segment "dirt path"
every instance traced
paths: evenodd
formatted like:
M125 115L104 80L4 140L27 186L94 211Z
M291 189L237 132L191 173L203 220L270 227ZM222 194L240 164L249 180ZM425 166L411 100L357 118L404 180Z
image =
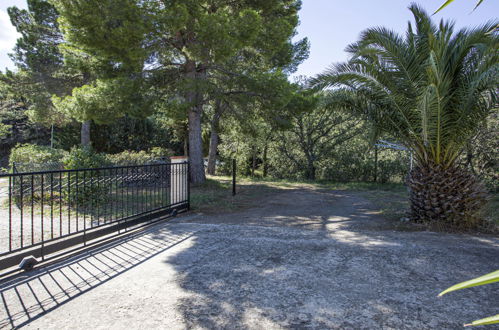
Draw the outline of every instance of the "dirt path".
M498 238L439 234L427 232L406 232L390 230L392 224L380 217L368 202L355 193L302 188L275 193L258 207L230 214L208 215L193 214L154 226L141 234L16 279L1 286L0 326L8 328L20 325L36 329L125 329L144 328L181 329L188 328L267 329L291 328L386 329L461 329L464 322L497 313L498 286L468 289L441 299L436 298L437 293L454 283L495 270L499 264L499 242Z

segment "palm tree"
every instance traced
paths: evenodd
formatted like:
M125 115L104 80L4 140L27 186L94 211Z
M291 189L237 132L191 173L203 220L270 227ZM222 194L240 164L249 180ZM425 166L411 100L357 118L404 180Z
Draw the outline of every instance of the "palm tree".
M363 32L359 41L349 46L346 50L352 55L349 62L335 65L313 79L310 84L323 88L328 87L346 86L356 92L357 97L365 101L365 113L378 131L390 134L397 138L415 154L416 166L408 177L412 218L417 221L431 221L450 227L472 227L480 224L479 210L485 203L485 190L468 170L458 167L457 160L465 145L476 132L492 109L497 109L497 87L499 82L498 45L497 33L490 32L497 22L490 22L479 27L454 32L454 23L442 20L437 26L432 20L429 14L413 3L409 8L414 16L416 24L409 23L405 37L383 27L367 29Z

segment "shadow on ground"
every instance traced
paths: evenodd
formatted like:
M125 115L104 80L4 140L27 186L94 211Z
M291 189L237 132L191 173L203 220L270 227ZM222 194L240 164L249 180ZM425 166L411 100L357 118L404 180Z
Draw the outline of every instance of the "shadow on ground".
M465 322L496 313L498 287L474 288L439 299L435 296L449 285L495 270L499 262L499 242L497 238L417 232L394 231L391 223L382 218L365 199L352 192L320 190L303 187L275 193L255 207L232 213L181 217L168 223L162 223L141 234L110 246L3 284L0 288L4 309L0 326L11 327L22 325L35 328L157 328L179 329L188 328L218 329L331 328L457 329Z
M462 323L496 313L494 303L498 288L476 288L437 299L437 294L450 285L494 270L499 264L498 239L491 237L478 238L464 235L450 235L426 232L403 232L394 230L394 223L383 218L369 202L353 192L302 188L279 193L252 209L214 217L198 217L184 222L212 224L211 230L203 235L196 235L195 244L164 262L174 265L181 276L180 286L195 295L181 301L178 308L188 328L342 328L447 329L461 328Z
M58 308L63 305L145 262L151 258L175 246L191 237L194 233L181 231L173 232L156 225L141 232L119 240L59 263L17 276L0 284L0 295L3 305L0 309L0 328L9 327L21 327ZM71 326L71 319L66 319L66 326Z

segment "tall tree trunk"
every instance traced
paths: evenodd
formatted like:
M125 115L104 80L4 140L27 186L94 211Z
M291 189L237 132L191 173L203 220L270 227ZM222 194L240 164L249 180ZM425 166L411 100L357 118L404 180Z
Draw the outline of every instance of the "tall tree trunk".
M188 112L189 148L190 174L191 182L195 184L205 183L205 176L203 159L201 123L202 105L202 95L192 86L190 90L186 94L186 99L191 105L191 106ZM186 77L193 80L198 79L205 79L205 70L201 69L197 73L196 63L190 59L185 65L185 73Z
M252 155L252 159L251 176L253 177L255 176L256 162L256 148L257 147L253 146Z
M81 126L81 145L84 147L90 147L91 145L90 133L91 127L91 120L86 120L88 121L84 121Z
M267 177L268 171L268 161L267 156L268 148L268 144L266 143L264 147L263 154L263 177Z
M188 156L189 153L188 144L189 146L188 141L188 134L186 134L184 138L183 148L183 152L184 156Z
M218 133L216 129L212 129L210 135L210 140L209 151L208 160L207 173L211 175L215 175L216 173L216 162L219 139Z
M313 158L313 156L307 156L307 167L306 178L309 180L315 180L316 176L316 170Z
M221 106L219 101L216 107L214 116L211 123L210 143L209 148L208 162L207 173L211 175L216 175L216 162L218 146L219 142L218 127L221 114Z

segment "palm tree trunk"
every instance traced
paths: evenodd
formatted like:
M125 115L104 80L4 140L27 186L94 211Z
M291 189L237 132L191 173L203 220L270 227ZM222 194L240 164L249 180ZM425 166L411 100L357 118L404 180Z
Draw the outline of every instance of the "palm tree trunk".
M486 191L474 175L469 171L456 165L446 168L440 165L433 164L417 165L408 176L408 185L410 189L411 216L414 221L428 223L435 225L441 228L468 229L477 228L484 224L480 216L480 210L486 202Z

